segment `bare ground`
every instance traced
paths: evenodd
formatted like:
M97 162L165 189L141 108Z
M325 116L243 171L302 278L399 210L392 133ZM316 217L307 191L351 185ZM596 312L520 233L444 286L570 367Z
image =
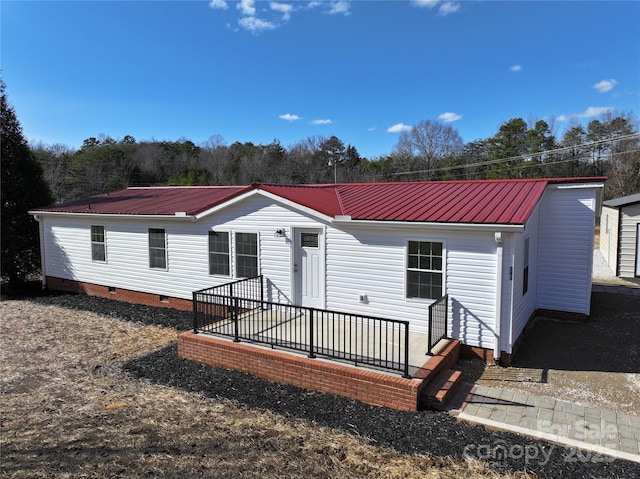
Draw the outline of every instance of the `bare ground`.
M582 323L538 319L525 335L523 343L515 355L511 367L485 366L482 362L466 360L457 363L467 381L528 392L593 407L608 409L627 414L640 415L640 296L604 293L592 293L592 315L589 321Z

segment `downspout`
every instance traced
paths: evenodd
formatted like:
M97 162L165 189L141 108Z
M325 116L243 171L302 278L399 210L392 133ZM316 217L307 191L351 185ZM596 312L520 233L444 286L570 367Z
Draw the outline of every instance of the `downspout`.
M46 264L45 259L44 236L44 229L43 222L40 216L34 213L33 218L38 222L39 226L39 233L40 255L41 264L42 282L42 290L46 289Z
M500 363L501 347L501 333L502 311L502 279L503 257L503 240L501 232L495 232L495 241L497 245L496 272L496 311L495 334L494 352L493 356L495 365Z

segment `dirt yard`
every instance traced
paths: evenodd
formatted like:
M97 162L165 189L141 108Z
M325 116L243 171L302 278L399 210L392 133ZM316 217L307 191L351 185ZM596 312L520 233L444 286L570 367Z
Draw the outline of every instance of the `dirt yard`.
M583 324L539 319L526 334L523 343L514 357L512 367L504 368L497 366L484 367L479 361L461 361L457 364L463 371L465 379L472 382L528 392L595 407L603 408L634 415L640 415L640 296L603 293L592 293L592 318Z

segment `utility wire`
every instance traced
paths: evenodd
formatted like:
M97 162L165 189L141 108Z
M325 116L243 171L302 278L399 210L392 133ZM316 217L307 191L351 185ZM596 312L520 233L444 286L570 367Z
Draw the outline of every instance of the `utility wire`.
M613 138L575 145L557 148L540 152L533 152L521 155L511 157L489 160L467 164L455 165L428 170L427 169L403 172L398 172L391 174L394 176L432 172L445 171L453 169L467 168L492 165L517 160L528 159L532 157L540 156L572 150L583 149L611 142L629 140L635 137L640 137L640 132L620 136ZM615 152L614 154L632 153L638 150L630 151ZM558 163L559 161L548 162L551 164ZM539 166L539 164L534 165L526 165L527 167L532 166ZM570 161L574 161L576 159L572 158Z

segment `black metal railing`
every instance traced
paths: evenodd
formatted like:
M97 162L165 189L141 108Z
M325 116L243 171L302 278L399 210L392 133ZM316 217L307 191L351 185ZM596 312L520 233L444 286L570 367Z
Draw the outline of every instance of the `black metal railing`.
M235 341L244 340L307 353L312 358L319 356L351 362L357 365L366 365L402 373L403 377L409 377L409 322L263 301L262 291L258 299L258 287L236 282L230 284L193 293L194 311L194 333L211 333L231 337ZM256 278L244 281L249 283ZM262 277L259 282L262 286Z
M441 298L429 306L428 343L428 354L432 354L433 349L440 340L448 337L448 295L446 295Z

